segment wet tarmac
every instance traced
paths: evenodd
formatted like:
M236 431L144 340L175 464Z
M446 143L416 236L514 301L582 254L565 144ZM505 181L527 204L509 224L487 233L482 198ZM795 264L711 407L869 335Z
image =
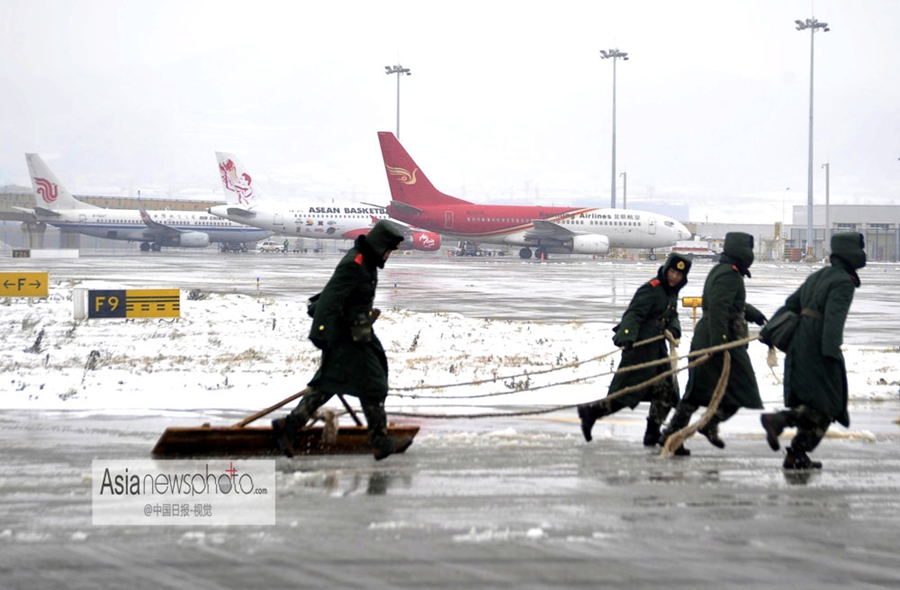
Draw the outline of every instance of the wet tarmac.
M595 442L584 443L572 413L474 421L426 421L409 452L377 463L369 456L326 456L276 460L277 525L264 527L124 527L91 525L91 460L145 459L164 427L240 418L219 410L115 415L102 411L0 411L0 589L149 588L699 588L900 588L900 451L900 401L852 405L852 431L825 439L813 457L824 462L822 471L792 473L781 470L782 453L769 450L758 424L758 412L743 411L722 427L727 449L717 450L700 437L688 442L692 457L663 459L641 445L646 408L622 412L594 427ZM656 264L613 263L580 259L525 264L516 259L472 260L397 256L381 276L380 304L424 311L446 311L479 317L592 321L617 319L638 285L655 272ZM89 255L77 260L2 261L3 269L50 269L52 280L108 280L139 286L159 285L256 294L256 277L265 296L305 298L319 289L338 258L295 255L219 255L206 252L157 256ZM896 347L900 274L896 265L865 269L846 339ZM748 294L774 307L799 284L804 266L759 264L748 284ZM699 295L705 272L694 272L690 280Z
M7 588L466 588L689 588L693 587L900 588L900 463L898 426L891 424L900 407L883 405L851 409L855 421L870 434L860 439L825 439L816 455L826 466L819 472L786 473L780 468L781 454L770 451L756 425L757 413L739 414L723 431L728 446L723 452L696 438L688 442L694 456L663 460L640 444L644 413L627 411L595 427L595 442L585 444L569 414L470 423L427 423L408 453L377 463L369 456L327 456L277 460L277 525L268 527L135 527L91 526L90 461L144 458L164 425L194 423L198 416L111 416L58 412L4 412L0 417L0 587Z

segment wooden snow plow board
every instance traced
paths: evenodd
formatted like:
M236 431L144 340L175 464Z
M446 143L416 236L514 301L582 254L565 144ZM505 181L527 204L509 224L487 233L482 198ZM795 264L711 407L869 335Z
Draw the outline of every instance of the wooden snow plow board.
M217 427L202 426L198 427L170 427L165 430L151 452L155 458L177 457L222 457L283 455L274 437L272 427L235 427L231 426ZM306 428L298 433L293 446L297 455L344 454L364 454L372 452L368 439L367 429L362 426L341 426L333 442L323 441L323 427ZM419 430L419 426L402 426L390 425L387 430L389 435L395 437L414 437Z

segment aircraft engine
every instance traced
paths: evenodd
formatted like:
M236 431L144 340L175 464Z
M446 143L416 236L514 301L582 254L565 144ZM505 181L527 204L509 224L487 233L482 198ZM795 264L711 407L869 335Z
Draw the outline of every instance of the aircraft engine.
M441 236L436 233L424 231L411 232L410 240L412 243L414 249L426 251L435 251L439 249L441 245Z
M585 254L606 254L609 250L609 241L606 236L587 234L577 235L563 242L564 246L572 253Z
M202 232L188 232L179 234L177 246L189 248L202 248L208 246L210 242L209 235Z

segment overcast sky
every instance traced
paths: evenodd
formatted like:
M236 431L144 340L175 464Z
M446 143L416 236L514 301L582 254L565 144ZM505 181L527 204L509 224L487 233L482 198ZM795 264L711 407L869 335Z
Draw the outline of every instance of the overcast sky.
M400 140L435 185L446 193L478 202L608 206L610 202L613 63L600 57L600 49L618 48L631 58L617 64L617 173L627 172L628 206L673 213L684 221L790 221L791 205L806 204L809 106L810 32L795 30L794 20L815 17L830 24L831 32L815 34L815 84L814 199L824 203L824 162L830 162L832 203L895 203L900 191L900 0L569 1L343 2L115 1L0 0L0 184L29 184L24 152L39 152L67 187L77 194L155 194L222 198L214 151L235 152L265 190L275 195L387 203L389 196L376 131L395 131L397 78L383 69L398 62L413 72L400 80ZM617 204L622 205L622 180L619 176Z

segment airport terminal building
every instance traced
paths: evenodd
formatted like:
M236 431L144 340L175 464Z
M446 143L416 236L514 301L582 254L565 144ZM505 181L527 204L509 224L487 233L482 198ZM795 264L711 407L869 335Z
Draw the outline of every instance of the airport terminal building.
M900 205L829 205L829 226L831 233L854 231L864 234L868 256L869 261L900 262ZM742 231L753 235L757 259L762 260L782 259L789 260L802 260L807 238L807 206L793 206L791 225L776 224L730 224L686 223L687 227L697 235L715 241L722 240L728 231ZM826 238L826 214L824 205L813 205L813 258L825 259L830 238Z

